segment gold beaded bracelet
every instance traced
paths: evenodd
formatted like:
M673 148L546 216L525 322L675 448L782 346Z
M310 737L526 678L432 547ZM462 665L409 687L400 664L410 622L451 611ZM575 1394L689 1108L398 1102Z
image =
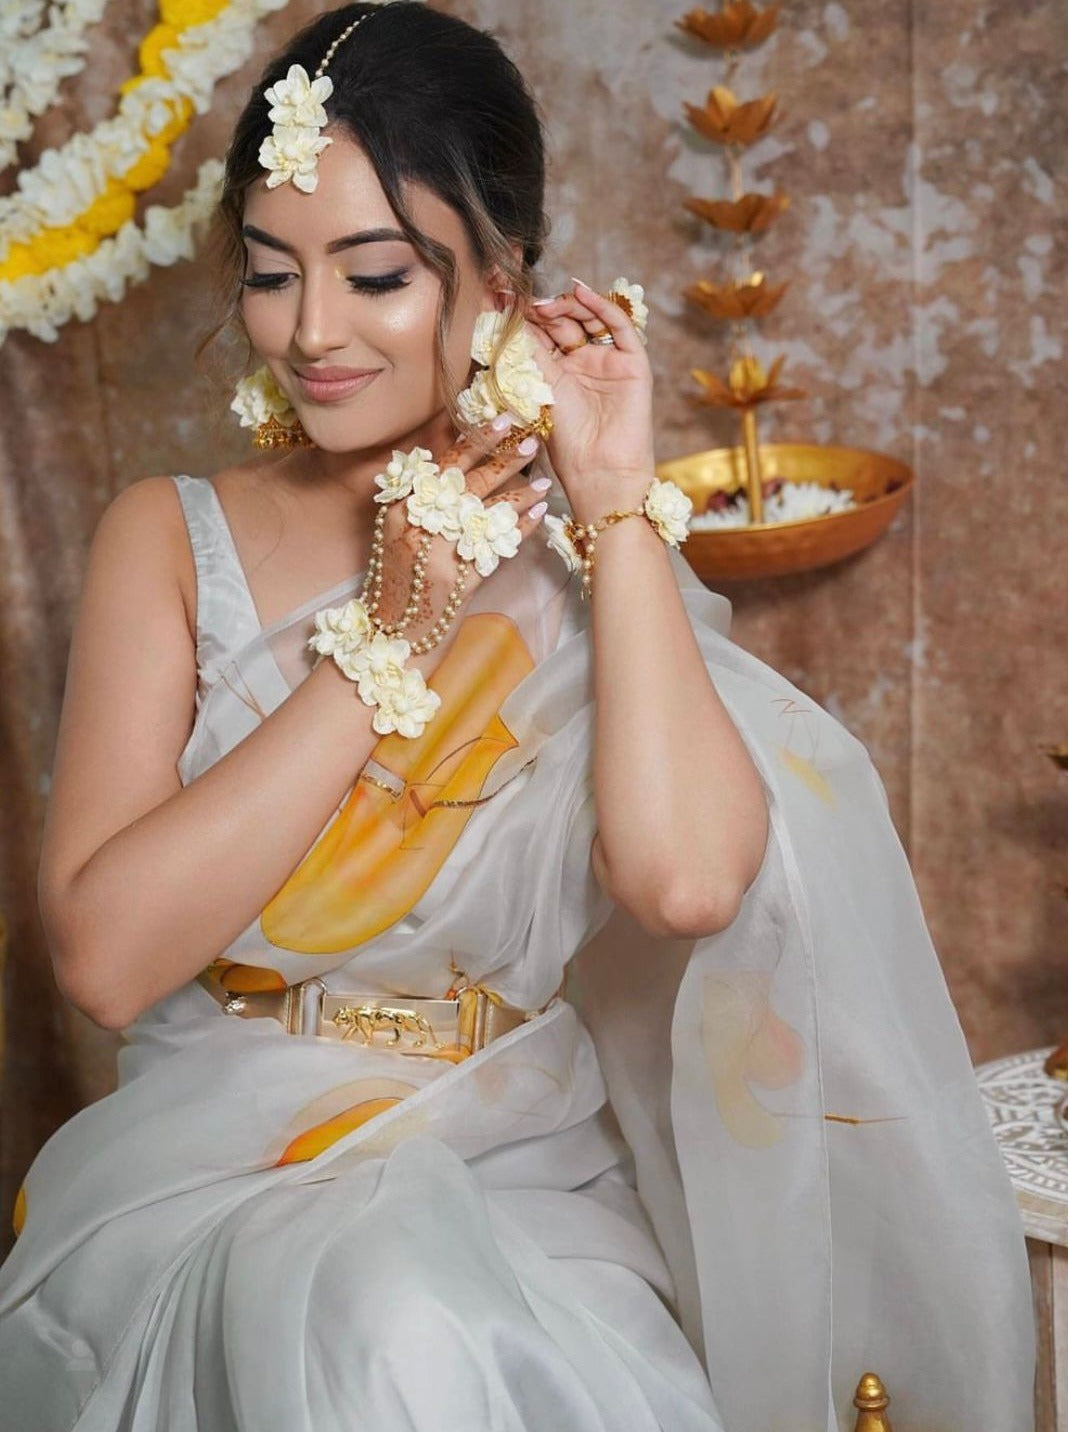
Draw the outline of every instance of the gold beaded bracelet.
M570 517L564 517L564 531L578 554L581 564L582 598L591 597L597 537L605 528L631 516L646 516L643 508L627 510L614 510L591 523L581 523Z
M572 571L581 572L581 597L591 597L596 544L599 533L607 527L632 516L645 517L661 539L677 549L688 536L688 522L692 509L692 502L673 481L654 478L645 493L642 506L634 509L614 510L591 522L579 522L570 513L560 518L548 515L544 519L550 546L556 550Z

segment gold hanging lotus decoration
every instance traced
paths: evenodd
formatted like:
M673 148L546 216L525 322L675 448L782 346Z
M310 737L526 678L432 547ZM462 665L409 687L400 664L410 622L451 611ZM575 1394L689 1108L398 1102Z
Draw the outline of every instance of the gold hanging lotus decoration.
M777 106L777 96L770 95L751 101L740 103L729 88L717 86L710 91L703 108L685 103L684 107L691 123L703 136L716 142L729 145L748 146L766 134L775 119Z
M757 233L765 231L789 207L790 199L779 190L771 195L747 192L734 200L710 200L691 198L684 201L684 207L716 228L735 233Z
M776 286L767 284L765 275L759 271L749 276L719 284L703 279L683 291L686 298L713 318L735 321L767 316L777 307L789 286L788 281Z
M731 0L719 13L711 14L703 10L694 10L675 23L678 28L714 47L728 49L758 44L769 37L776 28L780 7L774 6L761 10L746 0Z
M690 124L701 137L726 151L730 196L684 199L684 207L729 242L728 262L732 270L722 281L703 278L683 290L685 299L708 317L730 325L727 379L704 368L690 369L699 391L689 396L696 405L739 413L743 442L736 448L712 449L657 465L660 477L678 482L695 503L685 554L704 579L774 575L822 566L863 549L886 529L911 487L912 472L895 459L865 450L807 444L760 444L755 413L769 404L805 398L804 389L782 381L786 355L778 355L766 370L752 349L752 326L775 312L790 284L772 281L752 263L753 238L767 231L789 208L790 196L778 189L769 194L746 190L742 176L741 153L767 136L782 117L776 93L743 99L732 88L742 49L763 43L777 28L781 6L758 7L747 0L727 0L718 11L692 10L674 23L687 36L724 55L723 81L710 89L703 105L682 104ZM772 520L765 520L765 496L769 503Z
M692 375L701 385L704 390L697 400L707 406L728 407L745 410L769 401L797 400L808 396L803 389L778 386L778 378L785 362L785 355L779 355L766 373L757 357L742 355L731 364L729 379L726 384L713 373L698 369L692 370Z

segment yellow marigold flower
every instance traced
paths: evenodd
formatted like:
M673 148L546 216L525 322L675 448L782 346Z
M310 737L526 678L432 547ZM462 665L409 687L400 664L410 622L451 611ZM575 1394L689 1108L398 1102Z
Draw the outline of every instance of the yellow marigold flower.
M122 183L131 190L138 191L150 188L166 174L170 163L170 155L168 145L154 137L145 153L123 176Z
M97 246L97 239L87 232L73 226L41 230L29 244L13 243L0 267L0 281L9 281L21 277L46 273L50 268L63 265L92 252Z
M174 110L174 118L157 133L155 139L166 145L171 145L189 126L195 113L193 103L187 97L182 97L171 106Z
M168 76L168 72L161 58L162 51L177 47L178 32L173 26L166 24L159 24L149 31L139 48L139 59L143 75L160 76Z
M38 272L33 251L29 244L22 243L12 243L5 258L0 264L0 281L11 281Z
M135 210L135 202L133 194L116 180L110 180L106 191L74 222L77 227L98 238L109 236L117 232L125 222L133 218Z
M159 11L162 21L178 30L205 23L216 17L226 5L229 0L161 0Z

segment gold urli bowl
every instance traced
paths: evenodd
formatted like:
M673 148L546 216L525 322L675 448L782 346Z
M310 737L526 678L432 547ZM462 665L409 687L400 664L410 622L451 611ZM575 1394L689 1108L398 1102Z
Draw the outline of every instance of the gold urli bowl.
M898 460L874 451L826 445L786 443L759 445L764 484L777 478L792 482L810 482L853 492L856 505L848 510L798 520L705 531L693 530L681 550L699 577L706 581L774 576L820 568L864 549L886 530L913 485L912 469ZM734 492L746 483L745 447L707 450L657 464L658 477L675 481L693 501L695 514L703 512L713 491Z

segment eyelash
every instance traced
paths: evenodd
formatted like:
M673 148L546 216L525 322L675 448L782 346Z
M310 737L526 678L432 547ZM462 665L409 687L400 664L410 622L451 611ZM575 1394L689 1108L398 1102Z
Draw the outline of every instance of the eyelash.
M403 271L395 274L361 278L350 277L348 281L354 290L372 295L378 295L397 290L407 286L410 281L403 278ZM292 274L254 274L241 280L242 285L250 289L271 292L281 291Z

